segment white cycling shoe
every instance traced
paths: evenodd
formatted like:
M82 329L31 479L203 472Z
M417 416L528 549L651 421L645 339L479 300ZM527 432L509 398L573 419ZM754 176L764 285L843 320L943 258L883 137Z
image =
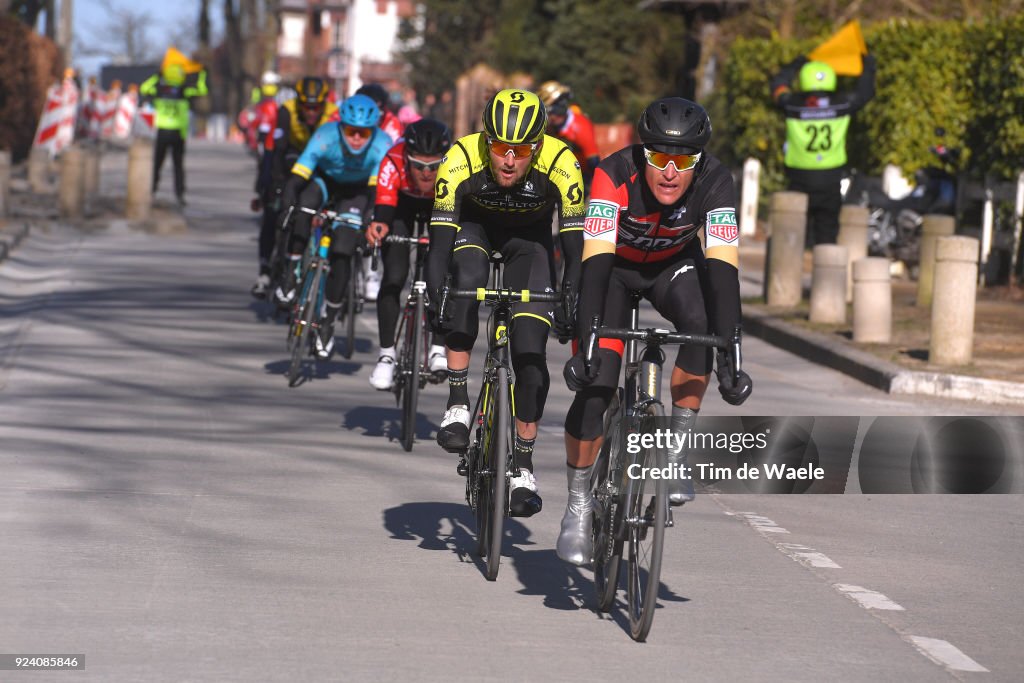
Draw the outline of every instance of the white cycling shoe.
M512 477L509 482L510 492L510 512L513 517L529 517L541 511L542 507L542 500L538 492L535 475L525 468L520 468L519 476Z
M386 354L381 354L369 378L369 384L375 389L382 391L387 391L392 389L394 383L395 361L393 356Z
M447 379L447 360L445 347L440 345L432 345L428 357L428 369L432 377L432 381L438 383Z

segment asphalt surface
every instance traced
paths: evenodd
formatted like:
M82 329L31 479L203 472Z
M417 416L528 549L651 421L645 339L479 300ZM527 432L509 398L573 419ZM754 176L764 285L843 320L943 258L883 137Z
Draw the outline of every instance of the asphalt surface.
M190 184L187 234L155 237L116 227L89 235L56 225L39 225L0 268L0 567L0 653L85 653L84 672L0 672L0 680L603 680L642 679L849 681L1022 680L1024 672L1021 565L1024 560L1021 496L855 495L818 496L704 495L678 513L666 545L660 606L647 644L631 642L623 610L597 614L590 571L561 564L553 550L565 497L561 422L571 398L559 376L566 348L549 345L553 382L535 459L545 510L533 519L509 520L500 577L488 583L474 554L474 527L452 459L431 441L445 403L445 390L431 386L422 395L417 445L409 455L397 444L398 411L390 394L374 392L366 382L376 348L371 315L365 316L355 356L318 363L310 381L289 390L284 328L247 294L255 274L256 222L246 211L254 164L238 147L191 144L186 157ZM756 393L739 411L708 392L707 415L981 415L1020 412L1012 407L894 397L750 338L744 348ZM123 193L125 155L106 156L102 187L107 194ZM169 199L169 168L160 201Z

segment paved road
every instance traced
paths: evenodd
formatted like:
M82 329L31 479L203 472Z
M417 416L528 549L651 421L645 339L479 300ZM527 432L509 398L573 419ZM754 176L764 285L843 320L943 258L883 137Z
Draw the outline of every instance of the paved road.
M444 405L444 392L432 387L423 396L417 448L405 455L395 440L398 412L389 396L368 389L372 329L365 327L354 360L321 363L313 380L292 390L285 387L284 327L267 320L248 296L255 262L255 226L246 208L252 164L238 148L192 144L188 154L190 232L161 238L117 229L86 235L57 227L36 231L0 270L0 616L0 652L86 653L86 671L73 674L33 674L32 680L478 680L661 679L835 681L1021 680L1024 674L1021 566L1024 560L1021 497L703 495L680 515L667 544L661 607L646 646L629 641L622 613L596 614L590 574L558 562L553 549L564 498L560 421L570 401L566 388L555 380L536 459L547 509L534 519L511 521L499 580L486 583L472 554L472 529L452 460L429 440ZM751 339L744 350L757 389L742 411L748 415L1010 414L990 406L893 398ZM103 184L112 195L124 180L124 156L106 157ZM731 409L715 397L705 413L727 415ZM564 347L553 347L552 368L565 359Z

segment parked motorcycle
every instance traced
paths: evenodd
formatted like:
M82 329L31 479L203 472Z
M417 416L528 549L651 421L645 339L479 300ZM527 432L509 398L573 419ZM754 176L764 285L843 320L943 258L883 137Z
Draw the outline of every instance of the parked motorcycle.
M957 178L952 169L956 168L960 153L959 149L949 148L941 143L929 148L938 161L937 165L920 169L915 175L915 184L910 193L895 200L884 193L877 179L864 178L854 173L844 186L843 203L869 207L869 255L883 256L905 263L908 270L915 271L919 260L921 229L923 216L929 214L956 215ZM943 129L936 129L938 137L945 135Z

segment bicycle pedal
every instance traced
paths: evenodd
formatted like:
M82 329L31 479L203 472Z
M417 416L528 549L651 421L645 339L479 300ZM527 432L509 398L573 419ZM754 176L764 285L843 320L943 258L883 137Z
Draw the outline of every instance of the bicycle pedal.
M457 473L461 476L465 477L468 473L468 465L464 457L461 457L457 466Z

